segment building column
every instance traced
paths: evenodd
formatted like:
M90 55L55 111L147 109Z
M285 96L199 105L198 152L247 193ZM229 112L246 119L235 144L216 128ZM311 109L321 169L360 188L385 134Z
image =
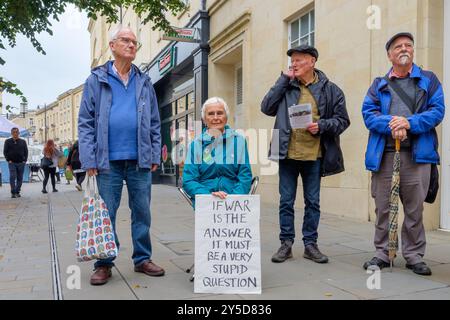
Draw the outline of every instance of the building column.
M450 117L447 109L447 113L442 123L442 146L441 169L441 207L440 228L446 230L450 231ZM444 55L443 73L444 77L443 82L443 86L446 106L450 106L450 61L444 57L450 57L450 1L444 1L444 28L443 32L444 42L444 48L443 57Z
M198 19L199 19L200 30L201 36L201 42L199 47L193 52L194 64L193 70L194 76L195 107L195 121L201 121L201 107L203 103L207 100L208 96L208 56L210 47L208 43L209 39L210 30L209 29L209 16L207 10L200 10Z

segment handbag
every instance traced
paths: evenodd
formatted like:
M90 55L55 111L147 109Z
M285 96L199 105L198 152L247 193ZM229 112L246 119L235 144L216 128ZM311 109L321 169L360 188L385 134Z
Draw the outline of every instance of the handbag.
M439 173L436 164L431 164L430 181L430 183L425 201L426 203L430 203L430 204L434 203L435 200L439 189Z
M76 247L76 255L79 262L97 259L104 259L116 257L118 254L118 248L115 240L115 236L108 210L105 203L96 189L96 182L95 177L88 177L87 181L85 194L83 199L77 226ZM93 188L89 183L93 179Z
M67 169L65 171L65 176L66 180L70 181L73 180L73 172L71 170Z
M48 158L44 156L41 160L40 167L43 169L48 169L53 163L52 159Z

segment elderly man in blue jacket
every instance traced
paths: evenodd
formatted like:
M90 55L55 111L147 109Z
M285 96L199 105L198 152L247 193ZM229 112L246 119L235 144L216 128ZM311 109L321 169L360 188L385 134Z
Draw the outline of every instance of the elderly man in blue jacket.
M109 46L115 59L93 69L85 84L80 108L78 125L80 157L83 169L87 170L89 177L97 175L97 183L100 195L105 200L115 231L116 213L119 208L124 179L127 186L132 219L131 230L133 245L133 256L134 270L152 276L164 276L164 270L151 261L152 250L149 232L151 219L150 211L151 173L157 169L160 163L160 121L157 100L153 86L148 76L140 71L132 62L135 58L138 45L135 34L130 29L119 26L111 35ZM95 264L95 270L89 282L93 285L101 285L106 283L111 275L111 269L114 264L112 259L98 260ZM119 245L116 234L116 241Z
M405 216L401 232L402 244L402 253L407 263L406 267L421 275L431 275L431 270L423 261L426 243L423 221L423 205L429 188L431 164L439 164L438 141L435 128L444 118L444 98L441 84L434 73L423 70L413 63L414 53L414 39L411 33L404 32L394 35L386 44L387 55L393 66L386 76L376 78L367 93L362 108L362 112L365 124L370 132L366 154L366 168L372 172L371 192L375 200L377 218L374 242L376 249L376 255L364 264L364 269L383 268L389 266L388 248L389 200L396 138L401 141L400 157L401 161L400 176L400 198L403 204Z

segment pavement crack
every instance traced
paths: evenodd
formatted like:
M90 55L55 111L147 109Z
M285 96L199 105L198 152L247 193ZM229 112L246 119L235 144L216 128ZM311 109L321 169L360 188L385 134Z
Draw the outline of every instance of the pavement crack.
M128 287L134 296L135 296L136 300L140 300L140 299L136 293L126 279L120 271L117 266L114 266L114 267L119 274L122 279Z
M408 293L409 294L415 294L420 293L429 292L437 290L445 289L446 288L450 288L450 285L446 285L444 286L435 288L420 290ZM394 294L396 295L392 295L378 298L371 300L389 299L396 297L401 297L405 294ZM438 282L437 280L436 282Z

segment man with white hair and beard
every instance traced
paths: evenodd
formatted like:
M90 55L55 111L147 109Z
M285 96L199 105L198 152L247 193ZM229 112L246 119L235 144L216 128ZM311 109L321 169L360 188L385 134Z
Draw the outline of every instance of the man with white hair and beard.
M423 221L423 206L430 184L431 164L439 164L438 140L435 128L443 119L445 110L443 92L440 82L433 72L423 70L413 63L414 55L414 39L411 33L404 32L394 35L386 44L387 56L393 66L386 76L376 78L369 89L362 106L362 112L365 123L370 132L365 160L366 168L372 172L371 193L375 200L377 220L374 241L376 249L375 257L363 264L365 269L383 268L390 266L388 253L389 203L395 146L395 140L400 140L400 198L402 202L405 216L401 232L402 244L402 254L406 261L406 267L418 275L431 275L431 270L423 261L426 243Z

